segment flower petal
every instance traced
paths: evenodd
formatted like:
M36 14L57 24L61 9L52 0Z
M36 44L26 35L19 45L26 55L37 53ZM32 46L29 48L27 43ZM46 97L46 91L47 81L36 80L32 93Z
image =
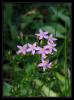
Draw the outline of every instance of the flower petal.
M39 39L40 41L43 37L44 36L40 35Z
M45 37L43 38L48 39L48 36L46 35L43 36Z
M29 48L28 47L27 52L30 52L31 50L31 48Z
M41 28L39 31L41 34L43 32Z
M49 54L49 50L45 50L45 53L48 54Z
M32 45L28 43L28 46L31 47Z
M41 64L38 64L38 67L43 67L43 63L39 63Z
M36 36L40 36L40 34L35 34Z
M53 34L50 34L49 38L52 38L53 36Z
M34 49L39 50L42 48L37 46L37 47Z
M32 50L32 54L34 55L35 54L35 50Z
M17 45L17 48L22 49L22 46Z
M48 68L51 68L52 63L49 63L48 66Z
M26 50L22 50L22 54L26 54Z
M47 70L45 69L47 68L43 67L43 71Z
M49 47L49 45L45 45L44 48L44 49L48 49Z
M15 53L18 54L23 53L21 52L23 51L19 50Z
M57 46L55 45L57 44L52 44L53 47Z
M24 47L22 48L27 48L27 44L26 44L22 46Z
M32 45L36 46L36 42Z
M55 48L52 49L56 52L58 50Z
M42 54L42 58L45 58L48 57L44 54Z
M48 32L44 32L44 34L48 34Z
M55 41L58 39L55 38L51 38Z
M41 54L41 51L37 51L37 54Z
M50 39L52 40L48 39L48 44L52 43L53 44L54 43L52 39Z

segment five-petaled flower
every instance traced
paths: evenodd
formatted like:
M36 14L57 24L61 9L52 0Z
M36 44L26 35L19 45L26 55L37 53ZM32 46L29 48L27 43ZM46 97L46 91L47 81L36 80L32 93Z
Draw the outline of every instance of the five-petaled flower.
M38 36L39 40L44 39L42 38L48 39L48 32L43 32L40 28L39 33L40 34L35 34Z
M23 46L16 45L18 46L16 47L20 49L15 53L20 54L24 54L25 55L27 51L27 44L26 44Z
M56 52L58 50L55 48L56 44L55 43L51 43L47 42L49 43L45 46L46 51L47 49L49 54L53 54L53 50L54 51Z
M34 55L37 48L36 46L36 42L33 44L29 44L28 42L28 47L27 52L32 52L33 56Z
M57 40L55 37L54 39L52 34L50 34L50 36L48 38L48 43L52 43Z
M42 58L42 61L39 65L38 63L38 67L42 67L44 71L48 68L51 68L52 63L49 63L49 60L43 60Z
M49 52L45 47L45 46L42 48L40 47L37 52L39 55L40 53L42 58L46 58L47 56L45 55L49 53Z

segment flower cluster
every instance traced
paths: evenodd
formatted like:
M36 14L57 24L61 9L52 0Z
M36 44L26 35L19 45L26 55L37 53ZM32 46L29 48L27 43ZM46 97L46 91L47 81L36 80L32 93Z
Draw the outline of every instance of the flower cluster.
M41 58L41 63L37 65L39 66L37 67L42 67L44 71L48 68L51 68L52 64L51 61L49 64L49 60L46 60L48 54L52 54L56 51L58 50L55 48L56 44L55 42L57 39L52 37L54 36L51 34L49 36L48 32L45 32L40 29L38 34L34 34L38 37L38 39L42 41L44 39L48 40L47 41L47 44L42 47L38 46L37 46L36 42L33 44L29 44L31 43L26 44L23 46L18 46L20 45L16 46L20 49L15 53L20 54L26 55L25 54L30 52L31 54L32 52L32 55L36 54L40 54Z

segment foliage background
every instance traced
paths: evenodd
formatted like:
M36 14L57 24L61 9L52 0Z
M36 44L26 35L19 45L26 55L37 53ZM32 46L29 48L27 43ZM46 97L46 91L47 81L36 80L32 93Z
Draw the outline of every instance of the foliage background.
M4 3L3 6L3 38L2 36L3 40L3 96L47 96L51 97L60 96L71 96L71 3L52 3L48 2L50 3ZM35 56L29 55L22 56L16 55L17 48L17 44L22 45L26 43L33 43L36 41L38 41L35 36L35 34L40 28L51 33L57 38L58 38L57 43L57 53L54 54L54 56L49 56L50 61L53 61L53 64L52 69L50 69L45 72L43 72L37 68L37 64L39 63L40 59L38 55L33 55ZM19 33L22 32L23 32L23 36Z

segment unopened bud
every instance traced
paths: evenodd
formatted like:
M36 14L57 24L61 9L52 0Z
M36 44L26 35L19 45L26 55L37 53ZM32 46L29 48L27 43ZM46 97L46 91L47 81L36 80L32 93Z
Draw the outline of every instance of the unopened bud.
M20 32L20 37L23 38L23 32Z

